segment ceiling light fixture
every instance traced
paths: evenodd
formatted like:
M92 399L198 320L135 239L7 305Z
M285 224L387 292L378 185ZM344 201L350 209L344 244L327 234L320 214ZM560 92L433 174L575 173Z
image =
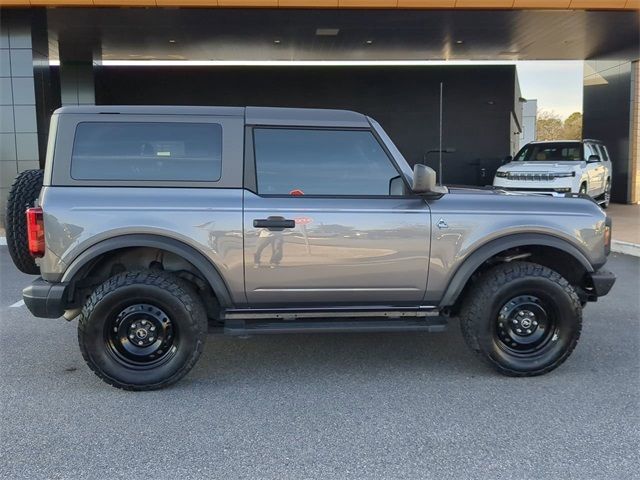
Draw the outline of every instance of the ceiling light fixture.
M277 39L276 38L273 42L274 44L279 45L281 42L281 40Z
M457 40L454 42L458 45L461 45L465 42L462 40Z
M337 36L340 30L337 28L317 28L316 31L316 35L319 36Z
M175 39L171 39L170 38L169 43L173 44L177 42L176 41Z
M367 45L371 45L373 44L373 40L366 40L365 43Z

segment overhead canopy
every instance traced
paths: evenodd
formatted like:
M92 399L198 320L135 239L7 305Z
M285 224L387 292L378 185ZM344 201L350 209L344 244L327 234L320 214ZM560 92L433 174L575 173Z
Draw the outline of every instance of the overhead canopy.
M0 0L0 5L25 6L93 6L102 7L106 6L177 7L249 7L294 8L298 7L311 8L418 8L435 9L440 8L519 9L529 8L582 9L640 9L640 0Z
M68 55L89 45L97 45L102 60L191 60L210 61L233 60L501 60L579 60L595 58L637 59L640 18L639 11L501 10L432 10L246 9L122 9L65 8L47 10L50 44L63 46ZM57 59L57 51L52 47L51 59Z

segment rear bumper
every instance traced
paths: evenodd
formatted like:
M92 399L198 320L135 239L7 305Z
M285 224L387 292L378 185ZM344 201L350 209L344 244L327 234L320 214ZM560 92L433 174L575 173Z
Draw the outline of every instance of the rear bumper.
M67 303L65 293L67 288L67 284L61 283L51 283L46 281L39 277L30 285L23 290L23 301L32 314L37 317L46 318L57 318L63 315Z
M593 296L597 297L601 297L607 295L613 286L616 280L616 276L611 272L605 269L601 269L597 271L589 274L591 285L593 289L592 292Z

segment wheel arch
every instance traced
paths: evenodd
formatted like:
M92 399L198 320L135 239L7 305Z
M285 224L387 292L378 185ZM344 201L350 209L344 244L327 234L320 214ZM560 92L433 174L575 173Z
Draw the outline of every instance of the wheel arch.
M200 272L215 294L221 306L226 307L233 305L229 288L215 265L200 252L193 247L173 238L150 234L128 234L104 240L93 245L78 255L71 263L63 275L61 281L65 283L71 283L77 280L95 261L112 252L128 248L144 247L167 251L180 257L192 265Z
M528 233L510 235L499 238L480 246L470 253L453 275L450 280L440 303L440 307L449 307L455 304L461 296L467 285L474 275L494 259L498 258L500 254L517 249L521 249L526 253L537 250L555 251L563 255L570 255L566 259L571 267L582 269L576 273L581 275L595 270L586 256L575 246L563 239L546 234Z

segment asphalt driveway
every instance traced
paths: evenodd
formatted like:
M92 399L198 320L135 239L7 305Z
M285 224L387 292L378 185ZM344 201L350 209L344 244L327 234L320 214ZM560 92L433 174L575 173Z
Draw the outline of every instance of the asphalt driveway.
M20 302L20 291L31 279L14 270L5 247L0 247L0 478L17 479L62 478L66 479L147 478L281 479L324 478L385 479L406 478L639 479L640 410L640 259L613 254L608 265L619 277L611 295L587 307L581 342L569 361L550 375L525 380L501 377L477 362L464 345L456 322L443 334L376 334L259 336L245 339L210 336L205 353L192 372L174 387L163 391L136 393L119 391L101 382L83 363L76 341L76 321L34 319Z

